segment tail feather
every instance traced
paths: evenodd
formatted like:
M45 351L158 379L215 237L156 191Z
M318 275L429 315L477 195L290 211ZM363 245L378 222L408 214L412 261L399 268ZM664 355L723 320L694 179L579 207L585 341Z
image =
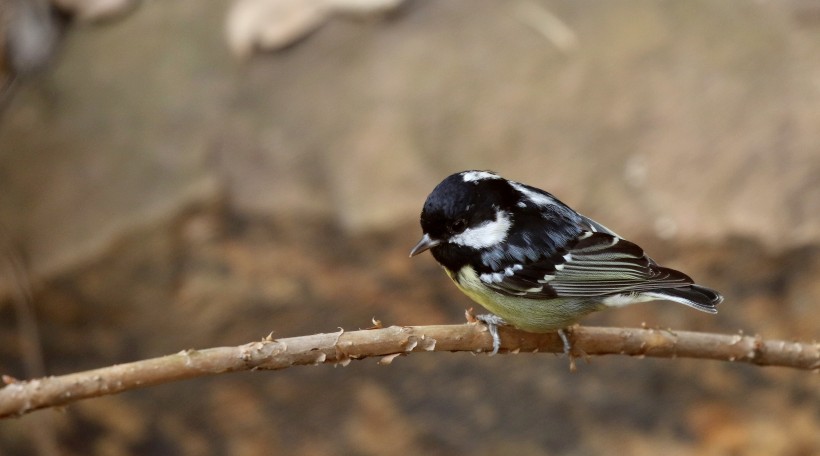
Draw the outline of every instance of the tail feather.
M643 293L643 295L658 299L662 299L680 303L701 311L714 314L717 313L716 306L723 302L723 297L717 292L708 288L693 284L685 287L656 290Z

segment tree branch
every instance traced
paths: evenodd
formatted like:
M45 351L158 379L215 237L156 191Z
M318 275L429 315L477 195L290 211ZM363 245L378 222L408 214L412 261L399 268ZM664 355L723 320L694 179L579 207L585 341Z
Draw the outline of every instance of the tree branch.
M270 338L236 347L222 347L199 350L186 350L172 355L71 374L24 381L5 378L7 385L0 390L0 417L19 416L38 409L68 404L82 399L191 378L230 372L263 369L282 369L297 365L346 364L355 359L382 357L380 364L389 364L396 356L418 351L489 351L493 345L484 325L469 323L460 325L448 325L381 328L313 335L274 340ZM574 327L569 335L575 353L586 355L603 355L614 354L671 358L682 357L742 362L765 366L779 366L810 370L820 370L820 344L764 340L757 336L727 335L653 329L586 327ZM505 327L501 327L502 349L508 353L527 352L544 352L561 353L564 347L556 333L532 334Z

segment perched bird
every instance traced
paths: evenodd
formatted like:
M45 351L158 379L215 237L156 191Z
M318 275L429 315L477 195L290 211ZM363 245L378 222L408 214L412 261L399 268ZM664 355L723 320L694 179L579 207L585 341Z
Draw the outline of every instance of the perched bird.
M567 354L571 348L563 330L591 312L651 300L670 300L713 315L723 299L718 292L696 284L684 273L658 265L637 245L624 239L603 225L576 212L546 191L503 178L493 172L472 170L453 174L442 181L427 198L420 219L423 237L410 252L411 257L428 250L460 290L493 314L478 316L488 327L493 337L493 355L500 347L497 325L509 324L527 332L540 333L558 331Z

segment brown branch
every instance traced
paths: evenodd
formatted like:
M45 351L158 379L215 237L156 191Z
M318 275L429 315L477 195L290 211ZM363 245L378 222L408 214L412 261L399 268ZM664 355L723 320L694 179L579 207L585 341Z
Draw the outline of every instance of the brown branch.
M63 405L83 399L185 379L228 372L262 369L282 369L297 365L346 364L355 359L382 357L380 363L387 364L399 355L419 351L488 351L491 347L491 338L483 325L479 324L450 325L382 328L295 337L276 340L268 339L239 346L184 351L172 355L60 376L23 381L7 380L7 385L0 390L0 417L18 416L41 408ZM820 370L820 344L764 340L759 337L651 329L575 327L569 335L575 352L590 355L619 354L633 356L697 358L750 363L763 366L779 366L810 370ZM562 352L562 343L556 333L532 334L503 326L501 330L503 352Z

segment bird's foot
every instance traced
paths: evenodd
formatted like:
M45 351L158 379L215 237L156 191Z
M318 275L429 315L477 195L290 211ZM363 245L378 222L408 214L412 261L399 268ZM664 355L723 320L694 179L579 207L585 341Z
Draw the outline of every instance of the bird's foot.
M589 356L581 349L573 347L573 346L569 339L569 334L573 333L573 327L568 327L557 330L557 332L563 343L563 352L569 360L570 364L570 371L574 373L577 369L575 361L575 357L582 358L588 362L589 362Z
M503 318L493 314L482 314L475 316L476 320L483 322L487 327L493 341L493 349L489 355L491 356L498 353L500 346L500 338L498 332L498 326L503 326L508 324Z
M557 329L557 332L563 343L563 352L565 356L569 359L570 367L570 372L576 372L577 368L574 357L572 353L572 346L567 335L568 328Z
M572 331L568 328L557 329L557 332L563 343L563 352L567 357L571 358L572 353L572 345L569 340L567 335L567 331Z

